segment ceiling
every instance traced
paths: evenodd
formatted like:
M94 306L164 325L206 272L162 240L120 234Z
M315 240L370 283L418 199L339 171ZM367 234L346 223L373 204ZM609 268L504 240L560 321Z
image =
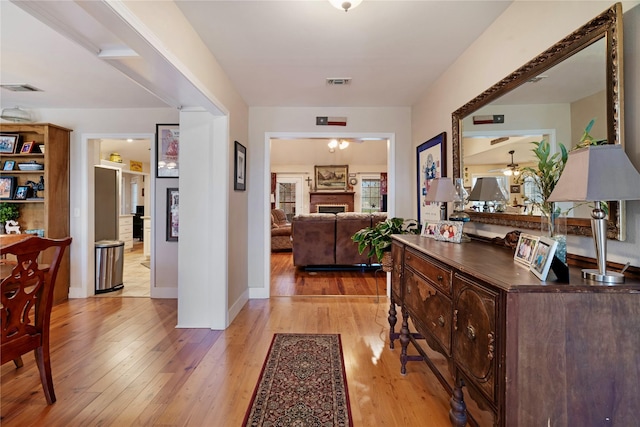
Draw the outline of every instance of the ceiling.
M359 7L346 13L335 9L326 0L262 1L177 1L177 5L215 57L249 106L323 106L340 107L410 106L509 5L511 1L387 1L365 0ZM106 7L104 2L52 1L9 2L2 0L0 4L1 57L0 84L26 83L43 90L31 93L0 91L2 108L18 105L28 108L146 108L163 107L168 104L187 105L202 101L186 91L168 87L162 79L177 71L162 66L148 49L114 18L114 12ZM144 89L131 67L121 72L124 63L97 56L98 51L112 52L117 46L129 46L139 54L141 59L154 68L154 74L145 75ZM352 84L345 86L327 86L325 78L352 77ZM37 16L59 31L54 30L31 15ZM162 99L150 94L149 90L159 95Z

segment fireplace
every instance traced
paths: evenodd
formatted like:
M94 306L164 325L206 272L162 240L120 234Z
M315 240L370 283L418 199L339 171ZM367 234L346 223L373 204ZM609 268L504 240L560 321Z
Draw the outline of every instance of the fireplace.
M348 210L348 205L346 204L317 204L316 207L318 213L334 213L347 212Z
M354 212L354 192L310 192L310 203L309 212L313 213L316 212L323 212L318 207L320 206L329 207L333 209L324 212L329 212L333 213L338 212ZM335 207L344 208L336 212Z

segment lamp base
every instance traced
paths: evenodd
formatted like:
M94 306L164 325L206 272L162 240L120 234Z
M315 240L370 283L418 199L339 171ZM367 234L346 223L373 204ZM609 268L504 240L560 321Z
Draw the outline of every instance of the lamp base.
M589 280L607 283L608 284L617 284L625 282L625 276L621 273L610 271L606 271L602 275L598 269L582 269L582 277Z

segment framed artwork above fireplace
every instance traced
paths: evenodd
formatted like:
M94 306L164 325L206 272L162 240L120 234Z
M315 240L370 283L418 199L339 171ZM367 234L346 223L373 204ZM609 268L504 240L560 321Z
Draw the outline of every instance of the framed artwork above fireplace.
M348 188L348 165L327 165L325 166L315 166L315 175L316 191L346 191Z

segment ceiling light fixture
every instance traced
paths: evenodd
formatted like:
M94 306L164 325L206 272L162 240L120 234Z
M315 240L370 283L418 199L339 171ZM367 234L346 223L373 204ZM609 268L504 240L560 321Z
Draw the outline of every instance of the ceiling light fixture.
M346 149L349 146L349 142L345 140L342 140L339 145L339 149L342 150Z
M362 3L363 0L353 0L349 1L337 0L329 0L330 3L336 8L340 10L344 10L346 12L355 8Z

